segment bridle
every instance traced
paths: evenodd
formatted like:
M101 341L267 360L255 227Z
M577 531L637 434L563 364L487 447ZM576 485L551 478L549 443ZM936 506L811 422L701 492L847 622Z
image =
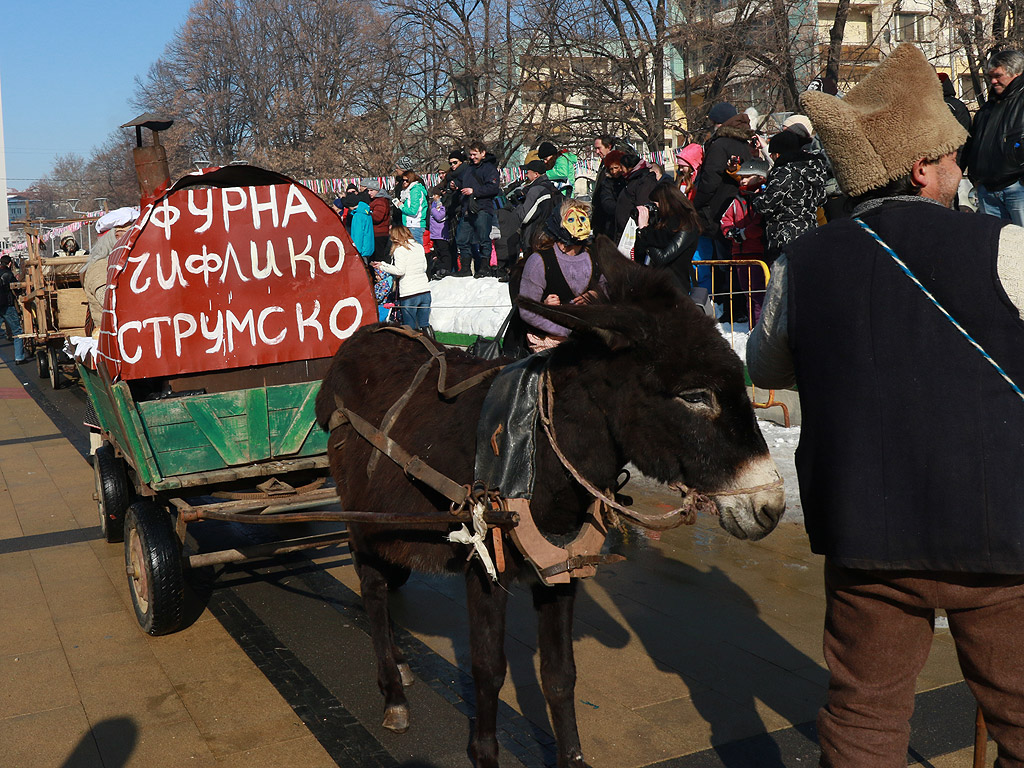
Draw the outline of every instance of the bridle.
M672 488L681 492L683 496L683 505L661 515L646 514L620 504L589 481L573 466L559 446L553 421L554 389L549 368L542 374L539 386L540 419L551 448L563 466L581 486L604 504L640 526L653 530L667 530L684 525L695 524L697 511L717 516L718 510L711 497L744 495L781 488L784 482L781 477L769 483L744 488L698 492L680 482L669 484Z

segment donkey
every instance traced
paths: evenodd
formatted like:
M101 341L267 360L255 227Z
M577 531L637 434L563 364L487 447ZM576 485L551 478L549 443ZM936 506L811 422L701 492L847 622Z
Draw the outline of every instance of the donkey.
M622 258L608 239L601 237L591 250L606 279L605 295L590 304L551 306L520 299L520 304L572 330L568 340L550 352L548 367L554 395L551 414L562 454L583 478L599 489L614 489L621 469L629 461L648 476L688 492L709 494L718 510L721 527L740 539L758 540L773 530L786 508L780 478L759 430L745 386L742 365L716 327L663 271L638 266ZM466 545L447 541L452 525L404 525L349 524L350 541L378 664L378 684L385 698L384 727L399 733L409 728L409 710L403 687L413 676L393 640L387 589L411 570L463 574L466 581L473 679L476 691L476 726L468 751L480 768L498 766L496 723L499 692L507 672L504 645L507 586L518 576L530 582L538 620L542 688L550 711L560 767L584 768L574 705L575 670L572 629L575 582L545 586L512 545L504 548L505 567L494 584ZM335 355L316 402L317 422L327 430L338 395L348 409L374 424L382 424L389 409L406 391L428 354L419 341L368 327L354 334ZM476 386L446 401L428 379L413 394L389 432L394 441L458 483L473 482L478 420L488 386ZM344 509L417 515L450 508L448 500L383 457L348 425L335 427L328 444L330 467ZM572 536L581 527L593 498L562 465L548 439L536 439L532 514L538 528L550 541ZM448 381L458 383L495 364L452 349L447 355Z

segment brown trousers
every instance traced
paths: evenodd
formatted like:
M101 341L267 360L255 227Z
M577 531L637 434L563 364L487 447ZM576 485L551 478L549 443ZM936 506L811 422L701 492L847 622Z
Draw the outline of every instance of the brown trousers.
M982 709L990 734L999 746L996 768L1024 768L1024 575L1002 575L855 570L825 562L826 607L824 655L831 674L827 705L820 710L817 723L822 754L820 765L826 768L898 768L906 767L916 679L926 661L932 641L935 608L945 609L964 677Z

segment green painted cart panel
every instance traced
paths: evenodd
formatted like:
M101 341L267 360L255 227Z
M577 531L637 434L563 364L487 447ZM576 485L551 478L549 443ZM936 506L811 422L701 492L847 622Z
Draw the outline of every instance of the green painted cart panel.
M322 454L326 452L327 435L315 425L313 408L320 382L302 383L136 403L137 411L153 453L159 473L165 477L226 468L273 459Z

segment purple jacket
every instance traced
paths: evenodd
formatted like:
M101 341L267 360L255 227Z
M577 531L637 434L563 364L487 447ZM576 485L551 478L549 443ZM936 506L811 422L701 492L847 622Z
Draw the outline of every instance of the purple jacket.
M430 202L429 213L429 233L432 240L450 240L450 236L449 227L446 218L446 209L442 202L438 200Z

